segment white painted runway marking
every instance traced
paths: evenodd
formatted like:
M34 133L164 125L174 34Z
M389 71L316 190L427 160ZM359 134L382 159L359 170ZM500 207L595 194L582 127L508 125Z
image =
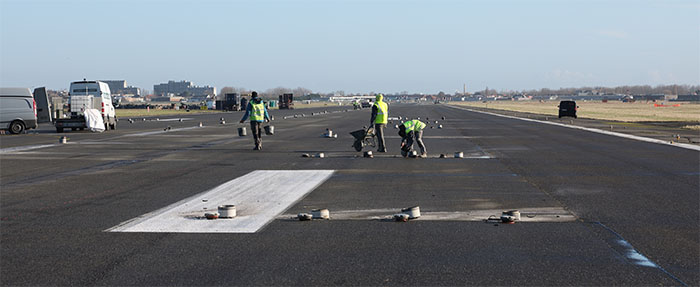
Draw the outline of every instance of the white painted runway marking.
M193 126L195 127L176 128L165 131L165 130L152 131L148 132L137 133L131 134L127 134L120 137L144 136L167 133L187 130L204 128L205 127Z
M464 221L479 222L487 219L491 217L499 218L503 210L489 209L487 210L449 211L439 211L421 210L421 217L415 220L426 221ZM561 207L542 207L538 208L517 208L521 213L521 218L520 222L572 222L576 220L576 217L568 211ZM393 215L400 212L401 208L393 208L358 210L330 210L330 216L332 220L391 220ZM296 214L285 214L277 217L279 219L283 219L296 218Z
M177 121L181 120L184 121L191 120L194 118L170 118L166 119L159 119L158 121L164 122L173 121Z
M649 138L627 134L608 131L592 128L583 127L558 123L518 117L505 115L477 110L461 107L448 105L447 107L450 107L463 110L496 116L508 118L553 125L558 126L576 129L608 135L630 139L641 141L672 146L693 150L700 151L700 146L690 144L678 143L671 143L667 141L657 139Z
M43 148L56 146L59 144L46 144L42 145L39 145L23 146L6 148L0 149L0 154L8 154L13 153L30 150Z
M223 184L210 190L191 197L166 207L122 223L104 231L113 232L166 232L189 233L255 233L295 203L324 182L333 174L334 170L257 170ZM207 220L202 218L206 212L216 212L218 205L232 204L236 205L237 217L230 219Z

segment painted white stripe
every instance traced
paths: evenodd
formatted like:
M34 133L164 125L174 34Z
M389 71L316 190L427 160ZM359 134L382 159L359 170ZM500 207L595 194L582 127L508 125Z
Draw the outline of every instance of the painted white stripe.
M257 170L223 184L212 189L155 211L122 223L104 231L113 232L167 232L190 233L255 233L310 192L327 180L335 172L331 170ZM202 217L207 212L216 212L218 205L232 204L236 205L237 217L230 219L207 220Z
M30 150L43 148L56 146L59 144L43 144L45 145L40 145L22 146L6 148L0 149L0 154L8 154L13 153Z
M700 146L696 145L680 143L671 143L667 141L644 137L627 134L608 131L592 128L583 127L564 124L560 123L537 120L533 119L523 118L482 111L456 106L447 105L449 107L479 113L502 117L507 118L540 123L582 130L592 132L624 138L641 141L672 146L682 148L693 150L700 151Z
M421 210L421 217L415 220L426 221L464 221L479 222L490 218L491 217L499 218L503 209L490 209L488 210L450 211L439 211ZM542 207L538 208L517 208L521 213L521 218L520 222L572 222L576 220L576 217L568 211L561 207ZM386 208L384 209L350 210L330 210L330 216L332 220L391 220L393 215L400 212L401 208ZM295 219L297 214L286 214L276 217L279 219Z
M169 118L167 119L159 119L158 121L164 122L173 121L177 121L181 120L184 121L188 120L192 120L194 118Z
M625 251L625 256L634 264L642 266L649 267L658 268L658 265L657 265L646 257L638 252L630 243L623 239L618 239L617 243L623 247Z
M138 133L124 135L121 137L141 136L153 135L158 134L174 132L187 130L204 128L205 127L193 126L195 127L176 128L168 130L167 131L163 130L154 131Z

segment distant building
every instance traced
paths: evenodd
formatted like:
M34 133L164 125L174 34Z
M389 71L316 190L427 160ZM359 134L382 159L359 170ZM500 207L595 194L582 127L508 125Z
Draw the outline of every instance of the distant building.
M110 89L111 94L130 95L139 96L140 98L141 94L141 89L137 87L127 86L127 84L125 80L103 80L101 81L107 83Z
M216 96L216 88L208 86L195 86L192 82L188 81L182 81L176 82L171 80L167 83L163 83L154 85L154 94L156 95L165 96L169 94L179 95L186 92L193 96Z
M676 101L700 101L700 95L694 94L689 94L685 95L678 95L677 99L674 100Z

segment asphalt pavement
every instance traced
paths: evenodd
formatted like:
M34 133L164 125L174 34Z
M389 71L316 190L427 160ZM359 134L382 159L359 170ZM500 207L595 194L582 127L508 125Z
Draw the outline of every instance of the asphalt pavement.
M574 285L578 286L627 285L699 286L700 277L700 154L697 150L630 139L564 127L490 115L442 105L390 104L389 117L419 117L429 125L423 134L429 157L424 159L401 158L395 118L386 128L388 153L375 153L371 159L354 150L349 133L369 125L370 111L335 106L293 110L273 110L275 134L263 136L263 151L254 151L248 123L238 125L242 112L190 115L178 117L119 119L117 130L98 133L79 131L58 134L48 125L26 135L0 135L0 285L117 285L122 286L201 285L432 285ZM253 233L117 232L114 228L163 210L233 181L248 178L254 170L279 171L326 170L334 173L315 188L297 198L278 202L289 206ZM330 211L331 220L297 221L294 215L325 207ZM390 218L404 207L419 206L423 217L397 223ZM510 225L487 218L515 209L522 211L522 220ZM246 220L246 206L241 206L240 218L216 220ZM337 138L322 137L327 128L338 134ZM248 127L248 136L239 137L238 127ZM66 145L57 142L61 136L69 137ZM454 158L455 152L462 152L465 158ZM257 182L262 191L267 182Z

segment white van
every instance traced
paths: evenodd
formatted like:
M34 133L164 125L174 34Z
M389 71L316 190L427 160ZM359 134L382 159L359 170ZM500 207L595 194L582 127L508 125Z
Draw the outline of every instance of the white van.
M57 133L63 132L63 128L70 128L73 130L86 128L84 113L86 109L96 109L101 112L105 126L105 130L116 129L116 113L112 101L111 93L108 84L100 81L88 81L84 80L71 83L69 91L69 99L70 119L57 119L56 124Z
M17 134L21 133L27 129L34 129L38 127L37 118L36 103L29 88L0 88L0 129L5 130L9 130L10 133Z

